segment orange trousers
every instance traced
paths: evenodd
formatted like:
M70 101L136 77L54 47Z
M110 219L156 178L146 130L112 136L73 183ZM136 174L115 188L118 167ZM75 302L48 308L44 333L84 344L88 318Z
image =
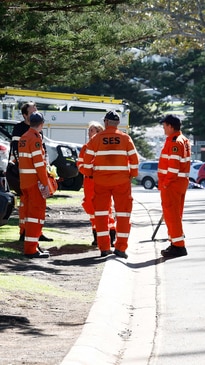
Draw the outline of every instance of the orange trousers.
M19 231L20 235L21 235L25 233L25 214L24 203L25 205L24 200L24 195L22 195L24 194L20 195L20 199L19 212L19 225L20 233ZM39 238L42 234L42 230L39 236Z
M38 239L41 234L42 227L44 223L45 219L46 203L46 199L43 198L39 190L38 185L33 186L26 189L22 189L24 200L25 233L24 248L24 254L33 254L37 251L38 243Z
M93 179L85 176L83 185L84 187L84 198L82 204L83 207L86 213L90 216L90 220L92 227L93 231L94 230L96 229L95 216L93 203L94 191L94 183ZM109 230L115 230L115 220L113 216L112 211L111 203L110 203L108 219Z
M116 234L117 236L115 244L115 248L121 251L125 251L128 245L128 239L131 227L130 219L132 208L131 184L129 180L127 183L118 185L110 186L104 186L97 184L94 185L94 195L93 202L95 213L95 217L97 236L97 240L100 251L110 250L109 223L109 216L110 202L113 198L114 203L116 218Z
M20 235L22 235L25 231L25 221L24 204L24 196L22 193L20 196L19 214L19 221Z
M176 187L169 186L165 189L161 189L161 201L163 213L164 220L166 224L169 238L172 244L176 246L183 247L185 246L184 235L182 221L184 205L186 189L177 190Z

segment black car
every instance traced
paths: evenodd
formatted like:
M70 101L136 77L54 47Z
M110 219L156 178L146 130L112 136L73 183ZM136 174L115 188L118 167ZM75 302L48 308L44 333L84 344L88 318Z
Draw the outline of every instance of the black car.
M77 165L77 161L81 145L67 142L51 140L44 136L43 141L45 144L46 150L48 155L49 163L52 167L52 165L56 166L57 173L59 177L58 183L59 187L59 190L68 190L79 191L83 184L83 176L78 170ZM6 141L11 143L11 138L14 125L19 121L0 119L0 136Z
M49 162L52 167L52 165L56 166L57 173L59 177L59 190L73 190L77 191L81 189L83 182L83 176L78 170L77 165L77 161L79 153L80 146L73 143L68 143L60 141L51 140L44 136L44 141L49 158Z
M3 174L1 172L0 174L0 226L6 225L7 224L13 210L15 206L15 195L11 192L10 191L5 178Z

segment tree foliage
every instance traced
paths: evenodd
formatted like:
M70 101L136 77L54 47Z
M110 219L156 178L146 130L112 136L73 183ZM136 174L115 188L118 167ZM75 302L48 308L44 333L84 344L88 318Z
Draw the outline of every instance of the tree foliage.
M39 87L46 89L50 85L79 87L88 85L99 80L108 80L121 77L120 69L130 64L135 56L129 49L136 47L150 52L154 51L160 53L175 53L177 49L195 46L199 48L203 46L205 37L204 26L204 2L200 0L196 2L190 1L166 1L162 0L145 2L141 0L79 0L33 1L29 0L19 1L2 0L0 4L0 19L1 23L0 46L0 86Z
M88 84L96 80L110 78L113 74L117 74L120 66L128 64L134 55L126 50L130 44L141 44L147 37L156 36L160 33L160 22L153 33L152 23L146 22L146 18L139 23L136 16L130 17L127 11L128 5L113 8L107 1L99 2L86 1L76 2L72 1L65 5L64 1L50 2L25 2L21 5L17 2L8 2L0 4L1 33L0 38L0 52L1 56L0 65L0 73L1 85L35 86L40 83L43 88L50 84L78 86ZM64 10L57 10L62 8L64 2ZM47 12L44 11L48 7Z
M133 130L130 133L130 135L133 141L137 148L138 153L145 158L150 159L154 159L155 156L154 155L150 146L146 140L145 137L145 132L146 132L145 128L141 127L140 128Z
M167 107L165 100L169 95L178 99L183 100L185 109L185 117L183 120L183 129L186 134L191 134L195 136L195 138L205 140L205 116L204 112L205 98L205 52L203 51L191 49L179 57L168 58L159 63L151 61L142 66L142 70L149 81L149 87L156 87L158 91L160 91L159 95L156 95L155 100L159 106L158 112L166 111ZM190 111L190 106L193 110L193 112Z
M59 0L53 1L45 0L30 0L20 1L0 0L0 20L1 24L0 43L0 87L6 86L48 90L77 91L89 92L92 84L92 93L110 95L128 100L131 108L130 120L132 126L140 125L144 126L149 125L157 121L162 110L167 106L161 101L168 95L177 95L184 98L188 104L194 106L194 114L186 116L186 129L192 131L195 135L205 133L205 120L201 111L204 104L204 76L205 12L205 5L204 0L151 0L147 1L139 0ZM159 64L140 61L153 53L166 56L165 62ZM141 91L139 81L149 88L158 88L161 93L159 97L155 95L151 98ZM136 48L140 51L136 59ZM151 108L154 102L155 109Z

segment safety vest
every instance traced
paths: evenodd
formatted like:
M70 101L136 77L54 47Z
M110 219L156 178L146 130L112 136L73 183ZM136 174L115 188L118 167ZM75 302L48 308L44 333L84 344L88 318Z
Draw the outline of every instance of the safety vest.
M93 175L94 181L98 184L109 186L110 185L117 185L125 183L132 177L136 177L138 174L138 165L139 161L136 149L132 140L127 134L112 126L109 126L103 131L93 136L88 143L84 157L84 167L85 175L89 176Z
M158 184L159 190L161 185L166 186L173 182L180 184L184 179L188 180L189 176L190 169L191 149L189 140L183 135L181 131L177 131L171 135L166 138L165 144L161 152L158 165L158 177L159 181Z
M20 183L21 189L27 188L38 183L38 181L45 186L49 185L48 184L48 180L46 166L45 153L42 144L42 139L39 133L34 128L29 128L29 130L20 138L18 147L19 157L19 161Z

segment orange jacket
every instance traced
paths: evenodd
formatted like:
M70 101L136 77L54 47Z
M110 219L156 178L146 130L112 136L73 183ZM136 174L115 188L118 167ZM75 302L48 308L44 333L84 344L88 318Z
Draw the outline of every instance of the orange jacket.
M88 177L93 175L95 183L108 186L126 183L129 179L138 175L138 156L133 141L127 134L112 126L108 126L104 131L100 132L91 138L87 145L86 151L84 157L84 172Z
M85 145L83 145L81 149L78 157L77 166L79 171L84 175L85 175L84 162L84 155L87 147L86 143Z
M44 186L48 186L48 181L46 165L45 154L42 144L42 139L39 133L34 128L30 128L20 139L18 148L19 152L19 163L20 181L20 185L21 189L27 188L36 184L40 181Z
M179 185L186 181L187 182L189 177L191 149L189 140L180 132L182 131L177 131L170 136L168 136L166 140L160 156L158 167L158 185L159 191L163 187L168 187L172 183L179 184Z

